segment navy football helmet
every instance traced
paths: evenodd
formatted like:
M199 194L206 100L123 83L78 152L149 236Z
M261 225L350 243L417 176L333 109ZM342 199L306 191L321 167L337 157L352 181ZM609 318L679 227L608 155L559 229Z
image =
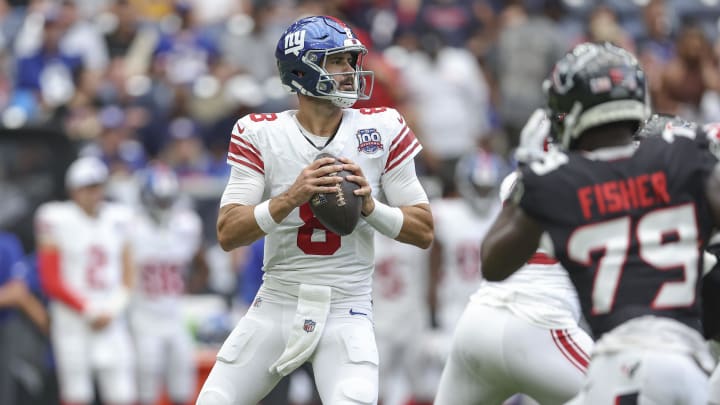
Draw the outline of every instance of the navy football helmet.
M299 19L287 29L278 42L275 54L282 83L291 91L305 95L329 100L338 107L350 107L358 100L364 100L370 98L374 81L374 72L362 70L363 57L368 53L366 48L347 25L334 17L324 16L314 16ZM332 74L327 71L325 64L328 56L348 52L354 56L354 72ZM354 91L340 91L335 76L349 75L353 74Z
M564 149L572 149L572 143L587 129L606 124L625 121L636 122L638 126L650 116L650 105L645 74L637 60L630 52L609 43L584 43L577 46L556 63L550 77L542 84L547 96L547 102L554 135Z

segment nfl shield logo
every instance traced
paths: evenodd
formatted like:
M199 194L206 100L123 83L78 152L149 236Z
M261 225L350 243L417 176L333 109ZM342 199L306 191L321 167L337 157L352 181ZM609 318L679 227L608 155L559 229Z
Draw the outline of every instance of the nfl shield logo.
M303 328L305 332L309 333L314 331L316 323L315 321L308 319L307 318L304 322L304 324Z
M368 128L366 129L361 129L357 131L356 136L358 143L358 151L370 155L374 154L379 151L383 150L382 138L378 131L374 128Z

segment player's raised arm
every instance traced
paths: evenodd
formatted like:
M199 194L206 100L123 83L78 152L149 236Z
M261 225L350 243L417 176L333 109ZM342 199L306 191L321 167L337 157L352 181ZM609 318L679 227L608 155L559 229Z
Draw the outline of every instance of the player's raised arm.
M490 281L499 281L506 278L526 263L537 249L543 230L534 220L527 216L519 206L511 202L506 204L488 232L481 246L481 259L483 276Z

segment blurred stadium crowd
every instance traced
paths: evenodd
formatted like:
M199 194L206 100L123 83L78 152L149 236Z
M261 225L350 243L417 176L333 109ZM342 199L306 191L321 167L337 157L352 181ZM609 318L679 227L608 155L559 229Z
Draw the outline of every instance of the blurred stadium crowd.
M249 304L257 285L241 277L250 249L224 254L215 241L215 223L219 198L230 170L225 161L232 124L244 114L280 111L294 107L297 100L282 88L275 65L274 51L279 36L288 24L303 15L334 15L350 23L370 50L366 68L375 72L374 96L355 107L393 106L405 116L426 149L416 163L431 196L452 195L456 162L479 147L508 159L518 141L519 131L533 110L544 103L541 85L553 62L580 41L610 41L636 53L648 75L654 110L701 122L720 121L720 1L716 0L165 0L0 0L0 228L18 237L26 254L33 253L32 215L41 202L66 197L62 179L66 167L78 155L98 155L110 168L109 198L135 204L137 181L134 174L153 162L163 162L175 171L190 205L202 216L204 233L203 258L194 270L205 275L190 285L192 293L215 293L237 309ZM221 343L230 322L216 321L220 337L210 327L203 338ZM7 282L13 264L0 255L0 284Z

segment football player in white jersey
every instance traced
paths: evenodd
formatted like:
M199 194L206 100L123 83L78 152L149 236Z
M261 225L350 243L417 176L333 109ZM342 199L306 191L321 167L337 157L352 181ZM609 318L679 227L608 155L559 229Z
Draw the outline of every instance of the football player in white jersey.
M497 198L497 191L503 178L511 170L502 157L480 148L461 156L456 165L453 187L445 191L444 197L431 201L435 226L435 238L431 251L430 265L431 281L430 299L433 323L433 329L418 337L424 347L425 368L432 371L427 372L426 386L431 387L433 394L436 392L442 371L450 352L453 332L470 296L478 289L482 280L480 265L480 244L495 215L499 210L500 204Z
M462 156L455 168L455 190L441 199L432 201L433 216L435 223L435 240L431 250L431 270L433 281L437 286L437 302L434 308L437 326L450 336L470 297L478 288L482 279L480 264L480 244L500 207L497 195L501 181L510 171L508 164L498 155L481 149Z
M392 108L350 109L356 100L369 97L372 84L372 72L362 70L362 60L367 51L348 26L334 17L316 16L301 19L292 24L280 38L275 53L282 82L298 95L299 109L270 114L250 114L238 120L232 131L228 158L233 170L222 198L218 221L218 240L226 251L249 244L265 234L264 280L254 302L218 352L216 362L198 397L197 405L254 405L283 377L307 361L312 363L320 399L327 404L375 404L378 396L378 356L372 324L371 289L374 260L373 235L376 231L399 241L426 248L433 242L433 221L427 197L415 174L413 158L422 148L402 116ZM355 173L345 179L361 185L354 193L362 197L362 216L353 233L343 236L330 232L314 217L307 200L314 194L335 192L342 177L328 175L341 169ZM330 165L332 158L314 159L322 151L338 157L343 165Z
M187 404L195 394L197 382L193 340L189 329L184 323L181 311L181 298L185 290L185 282L189 269L201 246L202 226L200 216L192 210L177 204L179 189L178 179L169 167L155 164L140 173L140 200L142 205L134 220L131 233L137 274L134 292L130 304L130 324L134 337L137 356L139 401L141 405L155 405L165 387L173 404Z
M411 397L416 401L432 401L435 390L427 390L425 383L425 368L422 363L423 358L417 337L426 333L430 326L430 315L428 298L429 280L429 251L396 241L376 232L375 241L375 270L373 278L373 312L380 362L380 399L384 405L403 404Z
M450 357L444 368L435 404L439 405L458 404L499 404L516 393L525 393L543 405L564 403L579 392L585 375L593 342L591 337L579 327L580 313L578 298L566 272L557 261L540 249L523 268L503 282L484 282L471 298L456 328ZM507 176L502 184L500 193L503 200L509 195L516 178L515 172Z
M36 213L36 230L38 263L42 286L50 298L51 339L56 359L61 401L66 405L84 405L93 403L94 395L93 380L97 381L100 395L104 403L112 405L134 404L137 398L134 370L134 358L130 334L126 322L125 311L132 282L132 261L128 233L132 214L129 208L113 203L103 201L105 183L108 177L108 170L101 160L94 157L82 157L72 163L67 172L65 180L71 199L63 202L49 202L40 206Z

